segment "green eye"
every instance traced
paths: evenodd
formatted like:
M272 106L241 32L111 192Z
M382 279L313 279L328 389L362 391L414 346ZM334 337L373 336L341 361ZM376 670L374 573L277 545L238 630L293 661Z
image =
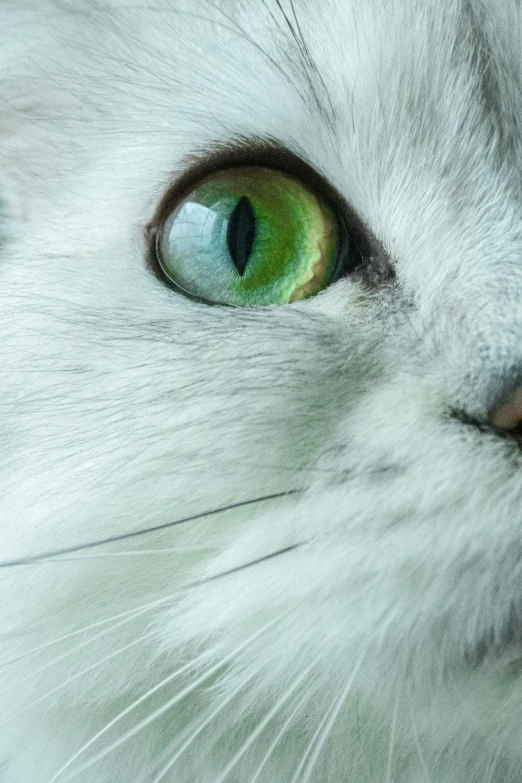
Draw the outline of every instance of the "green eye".
M183 291L205 301L236 306L281 304L309 298L325 288L338 276L347 239L341 235L338 220L328 204L299 180L278 170L257 166L226 169L206 177L180 202L163 223L158 242L158 260L166 276Z

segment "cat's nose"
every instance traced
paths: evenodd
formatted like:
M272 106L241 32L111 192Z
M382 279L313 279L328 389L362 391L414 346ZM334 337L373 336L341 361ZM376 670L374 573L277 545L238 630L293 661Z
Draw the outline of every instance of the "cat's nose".
M491 424L496 428L510 432L516 430L522 431L522 385L515 390L509 398L492 410L490 417Z

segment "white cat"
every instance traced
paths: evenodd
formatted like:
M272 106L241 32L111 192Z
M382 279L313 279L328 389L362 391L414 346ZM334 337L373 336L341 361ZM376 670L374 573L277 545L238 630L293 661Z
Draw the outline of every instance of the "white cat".
M522 465L518 436L522 408L522 9L514 0L5 0L0 8L0 352L2 393L0 399L0 780L15 783L511 783L522 780Z

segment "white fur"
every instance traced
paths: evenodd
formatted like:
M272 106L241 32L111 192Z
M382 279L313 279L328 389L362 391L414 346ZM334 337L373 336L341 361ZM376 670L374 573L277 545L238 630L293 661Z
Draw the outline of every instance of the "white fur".
M275 0L141 0L4 0L0 10L0 413L1 559L5 561L158 525L231 503L295 489L306 492L45 562L0 569L0 754L6 783L153 783L163 768L166 783L514 783L522 777L521 644L494 647L474 666L469 659L483 638L499 639L510 614L522 623L522 465L516 446L448 416L456 408L480 419L522 378L521 17L517 0L295 0L295 11L317 73L311 75ZM165 287L146 268L143 229L169 184L186 168L186 157L239 137L276 140L309 162L344 195L394 258L398 285L372 294L348 278L306 302L273 308L231 309L195 304ZM191 589L184 586L300 542L302 547ZM181 701L180 694L200 679L201 685Z

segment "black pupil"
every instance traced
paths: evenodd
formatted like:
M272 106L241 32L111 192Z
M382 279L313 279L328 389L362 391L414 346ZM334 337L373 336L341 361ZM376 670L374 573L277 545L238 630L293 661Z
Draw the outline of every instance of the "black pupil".
M240 275L243 275L251 254L256 232L256 221L254 209L247 197L241 197L233 211L229 219L227 230L227 245L232 260Z

